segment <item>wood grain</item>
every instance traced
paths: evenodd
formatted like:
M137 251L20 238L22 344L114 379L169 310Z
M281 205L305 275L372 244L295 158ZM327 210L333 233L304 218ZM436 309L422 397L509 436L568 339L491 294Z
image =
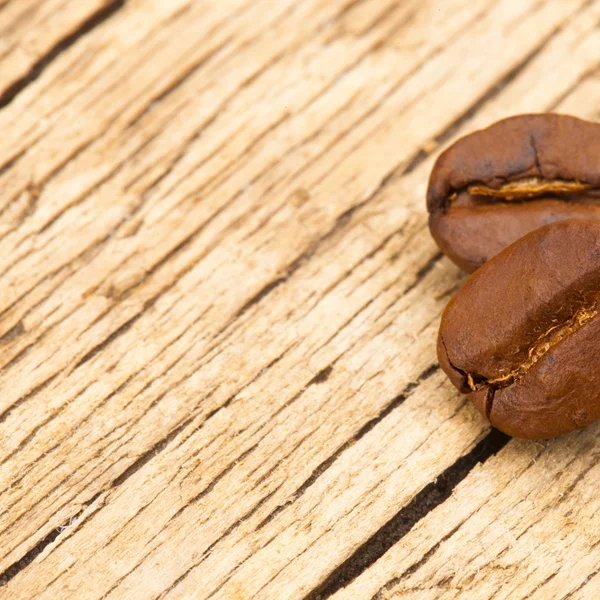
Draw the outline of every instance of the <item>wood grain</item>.
M0 3L0 9L4 8L0 18L0 106L6 105L28 84L39 76L46 65L83 35L109 17L112 13L123 5L123 0L92 0L74 3L69 6L62 0L49 0L42 2L27 0Z
M28 63L11 51L0 60L6 90L46 59L0 111L0 345L0 575L2 598L291 598L454 597L461 588L482 599L496 585L505 598L581 596L595 580L592 489L595 428L543 445L511 442L483 465L467 471L506 443L490 444L489 428L438 371L434 349L439 314L465 278L439 254L427 231L424 198L427 177L439 148L467 132L514 112L558 110L598 119L599 2L579 0L533 1L254 0L89 2L72 14L51 0L28 12L13 0L0 6L0 26L46 40ZM455 493L429 512L409 517L411 502L458 468ZM381 550L371 550L378 531L398 515L411 521L402 535L392 535ZM539 566L523 560L535 537L545 535ZM568 532L563 510L578 500L583 513ZM507 557L506 535L528 531ZM478 510L490 521L484 551L479 544L482 523ZM351 567L360 552L371 557L362 568ZM549 547L559 563L541 560ZM499 576L496 560L511 567Z

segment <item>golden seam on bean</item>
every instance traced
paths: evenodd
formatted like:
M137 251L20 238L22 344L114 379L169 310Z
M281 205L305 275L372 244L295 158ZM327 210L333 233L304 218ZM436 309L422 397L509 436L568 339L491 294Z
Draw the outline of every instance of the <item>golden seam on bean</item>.
M591 190L594 186L576 181L558 180L546 180L539 178L526 178L518 181L507 183L497 189L491 188L485 185L475 184L468 186L468 192L473 195L497 197L506 200L517 200L549 194L568 194L579 193Z
M578 330L598 315L600 299L594 305L582 307L563 325L555 325L542 334L530 348L528 352L528 360L523 363L516 368L492 379L476 384L471 373L467 373L467 383L472 391L477 391L483 387L490 386L497 388L507 387L513 383L521 381L528 371L552 349L567 337ZM556 332L551 337L547 339L552 332Z

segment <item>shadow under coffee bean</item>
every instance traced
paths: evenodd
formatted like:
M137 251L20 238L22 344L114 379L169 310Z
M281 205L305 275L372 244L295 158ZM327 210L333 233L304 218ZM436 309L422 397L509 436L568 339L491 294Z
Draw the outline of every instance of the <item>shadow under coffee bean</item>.
M442 251L459 266L470 273L506 247L529 232L549 223L572 218L600 219L600 125L564 115L552 114L538 114L511 117L459 140L438 158L430 177L427 198L431 233Z
M533 439L548 438L588 425L600 417L600 371L596 363L600 353L600 221L569 220L548 225L528 234L504 250L474 273L447 306L442 317L438 340L438 355L441 366L456 387L470 396L479 410L495 427L513 436Z

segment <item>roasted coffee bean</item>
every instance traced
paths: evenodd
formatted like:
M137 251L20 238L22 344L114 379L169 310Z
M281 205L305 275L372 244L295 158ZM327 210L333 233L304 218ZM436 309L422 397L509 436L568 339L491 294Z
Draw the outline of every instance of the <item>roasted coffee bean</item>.
M442 251L464 270L471 272L509 245L527 233L552 222L573 218L600 219L600 125L564 115L540 114L511 117L460 139L439 157L431 174L427 196L431 233Z
M512 436L535 439L548 438L586 426L600 417L600 221L568 220L548 225L526 235L491 259L469 278L463 287L447 306L442 318L438 340L438 356L441 366L456 387L469 395L481 413L497 428Z

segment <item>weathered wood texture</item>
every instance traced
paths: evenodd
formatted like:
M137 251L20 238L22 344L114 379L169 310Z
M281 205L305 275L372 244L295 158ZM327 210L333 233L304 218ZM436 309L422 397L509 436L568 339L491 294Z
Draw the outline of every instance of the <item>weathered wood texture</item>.
M510 441L494 432L446 381L435 361L435 339L440 312L465 277L438 253L428 234L423 203L427 177L438 150L468 131L517 112L558 110L593 119L600 118L600 1L586 0L140 0L79 2L0 0L0 390L0 596L4 599L261 599L505 598L597 598L600 591L598 426L545 444Z

